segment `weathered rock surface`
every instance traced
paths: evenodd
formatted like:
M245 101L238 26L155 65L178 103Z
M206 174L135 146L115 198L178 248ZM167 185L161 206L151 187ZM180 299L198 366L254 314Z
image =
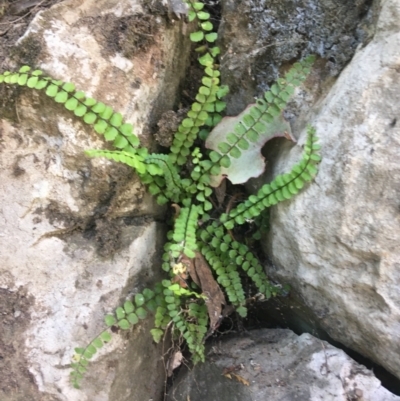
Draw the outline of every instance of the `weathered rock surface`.
M400 377L400 251L400 220L399 205L400 151L399 106L400 6L398 1L333 2L248 0L244 1L224 0L222 25L222 75L231 88L228 111L233 114L241 111L256 95L260 95L291 60L310 53L320 56L310 77L285 114L291 121L294 135L299 138L299 146L304 142L304 128L307 123L314 125L321 140L323 156L320 172L315 182L291 201L272 208L271 228L266 247L274 265L268 269L268 274L278 281L290 283L294 292L314 314L313 320L334 339L368 357ZM277 161L269 160L269 172L256 185L263 184L275 175L289 169L300 157L301 147L275 142L266 149L266 154L280 153ZM332 77L337 75L355 53L354 58L335 82Z
M0 400L5 401L28 400L106 401L159 399L163 380L163 368L160 359L160 348L153 343L148 332L151 322L138 325L131 334L116 339L97 357L80 391L72 388L69 382L69 366L74 347L85 345L103 328L103 315L113 309L130 293L143 288L157 279L164 227L155 220L164 212L157 208L130 168L85 156L84 149L105 147L104 141L65 110L41 94L17 87L0 85L0 205L0 254L2 262L0 269ZM11 67L27 63L58 79L74 82L78 88L122 113L135 127L135 131L144 145L152 144L150 129L163 112L173 107L176 92L186 68L189 42L182 35L183 23L168 21L166 8L152 6L153 2L126 1L70 0L37 15L6 64Z
M347 401L351 400L386 401L396 401L400 399L381 386L371 371L353 361L342 351L308 334L297 336L292 331L283 329L265 329L247 332L244 336L229 339L215 344L211 349L209 362L194 367L192 371L181 374L169 395L168 401L215 401L259 401L263 400L274 401L290 400L309 401ZM231 371L233 376L231 380L222 374ZM248 385L235 378L234 374L247 381Z
M316 180L306 190L289 202L280 204L272 210L271 229L268 240L268 251L276 267L270 267L268 273L280 282L288 282L314 314L316 319L332 338L370 358L400 378L400 233L400 127L399 123L400 85L400 3L395 0L382 1L375 35L369 44L359 49L350 63L341 74L326 97L317 104L309 121L315 127L321 140L323 160ZM297 147L281 155L273 173L285 171L300 156L301 148ZM299 142L303 142L304 132Z
M228 113L237 114L254 101L254 96L262 96L268 85L275 81L279 72L293 61L311 53L326 59L324 76L336 76L351 58L359 44L367 42L372 35L378 2L371 7L371 2L367 0L354 1L340 0L292 0L288 1L262 0L222 0L222 19L220 28L222 55L221 70L224 83L230 86L231 92L228 96Z

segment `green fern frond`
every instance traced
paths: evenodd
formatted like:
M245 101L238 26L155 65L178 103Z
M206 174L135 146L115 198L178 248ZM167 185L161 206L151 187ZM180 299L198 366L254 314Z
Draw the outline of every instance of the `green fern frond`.
M165 330L172 323L174 328L180 333L187 342L189 350L194 357L204 361L204 347L203 340L207 330L208 320L207 309L204 303L204 297L194 292L185 289L177 284L173 284L170 280L162 280L164 303L157 308L155 320L155 328L151 332L155 341L159 342Z
M165 188L163 191L165 195L170 201L175 202L179 202L182 194L182 181L175 166L171 162L168 155L160 154L152 154L145 158L144 162L149 165L157 165L162 170L165 181ZM152 172L151 175L155 175Z
M219 48L215 46L211 48L209 46L217 40L217 33L213 32L213 25L210 21L210 14L203 11L204 3L188 0L185 1L189 8L188 17L190 21L198 20L198 31L191 33L190 38L192 42L202 44L195 50L203 55L199 58L199 62L204 68L204 74L201 85L196 96L196 102L192 103L191 110L187 113L187 117L182 121L174 138L171 148L170 160L174 163L180 166L185 164L190 153L190 149L198 136L201 127L205 125L213 126L220 121L221 117L220 113L225 109L226 105L221 99L223 95L227 92L226 87L220 88L220 73L215 63L215 59L220 52Z
M199 92L196 96L196 102L191 106L191 110L187 113L187 117L181 123L176 134L174 136L173 142L170 148L171 153L170 158L171 162L180 165L185 164L191 148L200 130L200 126L204 126L209 117L209 112L208 110L215 109L215 104L217 101L217 93L219 89L219 71L209 66L206 70L211 76L207 77L207 76L202 79L203 85L199 88Z
M166 179L162 176L158 176L147 172L140 175L140 179L143 184L147 185L150 194L156 197L156 200L159 205L164 205L170 201L168 197L168 193L166 191Z
M239 160L246 151L254 146L260 149L267 139L274 136L277 133L273 130L284 128L284 124L279 124L279 118L295 90L306 78L316 57L310 56L303 60L294 64L284 78L280 78L264 95L264 99L258 99L254 105L249 107L237 117L231 117L224 119L222 123L212 132L206 143L207 148L212 149L209 155L209 161L203 161L201 164L204 169L204 175L218 176L221 172L221 168L228 169L234 161L238 166ZM217 180L217 186L220 180Z
M55 102L63 104L65 108L73 113L88 125L92 126L97 133L103 135L106 140L113 142L113 146L126 152L135 152L135 148L139 146L139 139L133 132L133 128L131 124L123 122L123 116L119 113L115 113L112 108L90 97L87 97L83 91L76 91L74 83L57 80L44 76L42 70L37 70L31 71L31 67L27 66L23 66L16 72L6 71L0 75L0 83L15 84L33 89L44 91L47 96L53 98Z
M256 257L250 250L248 246L232 239L231 235L225 232L223 228L217 221L200 231L201 245L201 252L216 272L219 277L219 283L225 287L227 294L233 305L239 306L243 306L243 298L241 294L243 290L237 280L237 269L239 269L247 274L259 291L267 299L279 292L269 281L266 276L263 268Z
M167 233L167 241L165 245L164 246L164 252L162 258L162 264L161 266L164 271L168 273L171 272L171 269L175 263L174 259L171 253L170 247L173 243L168 241L173 241L173 236L174 232L175 231L171 230Z
M190 204L190 202L185 202L188 206L181 208L175 221L172 239L173 239L174 243L169 245L169 249L173 258L179 258L182 253L191 258L195 258L195 251L197 250L196 235L197 230L199 209L197 205Z
M187 185L186 189L186 193L190 196L194 196L199 203L199 213L202 214L212 208L212 204L208 199L212 194L212 190L210 186L209 187L210 181L209 176L203 176L203 169L200 165L203 156L199 148L195 148L192 153L192 160L193 168L191 172L191 178L190 185Z
M91 157L104 157L110 160L123 163L135 169L139 175L142 183L147 185L150 193L155 196L157 196L157 202L162 205L166 203L176 194L175 198L177 199L180 193L173 184L172 176L174 176L176 182L180 181L175 173L173 166L170 168L161 161L160 157L155 157L146 155L142 156L139 154L131 152L102 150L86 150L85 153ZM162 159L167 158L162 155L160 155ZM174 191L170 191L172 187Z
M203 303L191 302L188 305L188 312L186 317L181 320L181 326L176 325L184 338L192 355L192 359L194 364L205 361L205 354L204 341L209 320L206 306L203 300Z
M243 224L247 221L256 217L267 208L276 204L282 201L289 200L301 190L305 184L313 179L317 173L317 165L321 159L319 153L320 145L317 144L318 139L315 135L315 129L312 127L308 127L306 143L304 147L304 153L300 162L293 167L290 173L277 176L272 182L261 187L256 195L252 195L245 201L232 210L227 214L221 214L220 221L224 224L227 229L231 229L237 224Z
M96 353L100 349L107 343L111 341L112 337L111 326L117 326L123 330L127 330L137 323L141 320L147 317L148 312L155 313L163 290L161 283L155 284L155 292L147 288L140 293L136 294L132 300L126 300L123 305L117 308L113 314L106 315L104 320L105 324L108 328L104 330L84 348L79 347L74 349L75 353L73 357L73 363L71 363L72 370L71 374L71 380L74 387L78 388L85 372L87 371L90 360Z
M245 296L239 273L237 264L232 261L225 253L221 252L219 246L213 247L211 244L209 245L204 242L200 241L199 246L201 252L217 276L217 281L224 289L228 297L229 302L237 308L246 304ZM204 237L205 230L200 235ZM247 315L241 315L244 317ZM243 308L241 310L243 313Z
M105 330L89 344L84 348L78 347L74 349L75 353L73 357L73 361L71 364L72 371L70 374L71 380L73 387L79 389L81 381L88 368L89 362L98 349L102 348L106 343L110 342L112 338L110 330Z
M144 158L139 155L134 153L130 153L122 151L118 151L98 150L94 149L92 150L86 150L85 152L88 156L93 157L104 157L110 160L123 163L133 168L140 174L144 174L146 171L146 166L144 162ZM162 174L162 169L156 173Z

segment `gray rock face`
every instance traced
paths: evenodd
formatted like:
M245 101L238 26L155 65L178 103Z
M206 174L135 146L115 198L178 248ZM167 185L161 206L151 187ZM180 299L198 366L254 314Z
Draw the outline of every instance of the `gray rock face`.
M271 231L268 240L268 250L276 267L267 272L279 281L288 282L308 307L314 311L316 318L329 335L347 346L372 359L400 378L400 247L400 186L400 129L399 122L400 86L399 71L400 49L400 2L390 0L383 2L374 38L367 46L359 50L335 83L327 96L318 103L309 121L316 129L321 141L323 158L317 178L306 190L289 202L272 209ZM281 156L275 168L275 173L285 170L298 158L301 150L296 146L290 153Z
M290 400L309 401L347 401L351 400L386 401L396 401L400 399L382 387L378 379L374 377L373 373L355 362L342 351L308 334L298 336L289 330L279 329L262 329L248 332L245 336L231 339L215 344L211 349L208 362L194 367L192 371L181 374L169 395L168 401L215 401L259 401L263 400L274 401ZM231 371L231 379L227 378L223 373ZM239 379L233 375L239 375Z
M223 53L222 60L223 78L232 87L228 110L233 114L240 111L266 88L288 61L310 52L321 56L304 87L290 105L286 116L291 119L294 136L299 137L299 147L288 143L283 146L269 145L268 155L279 153L278 161L268 158L269 170L258 182L258 186L279 173L287 171L300 157L305 125L309 123L315 126L322 146L323 159L317 180L298 196L272 209L271 228L266 247L274 265L267 273L279 282L287 282L313 313L317 322L336 340L372 359L400 378L400 285L400 224L399 203L400 155L399 106L400 6L398 1L371 2L289 1L250 0L246 1L224 0L223 5L223 21L221 25ZM334 83L332 76L338 74L359 47L353 59Z
M351 58L359 44L368 41L373 32L373 23L376 14L375 7L369 8L369 1L295 0L286 1L264 0L222 0L223 17L220 29L222 53L221 71L223 79L232 89L228 109L229 113L236 114L244 109L246 105L253 102L255 95L260 96L277 77L281 69L295 60L311 53L319 56L326 60L324 74L336 76Z
M118 336L96 356L81 390L74 390L69 383L69 366L75 347L85 345L102 330L104 314L112 310L131 293L157 281L164 226L154 220L164 213L154 203L130 168L100 159L90 160L84 153L85 149L106 147L103 139L82 124L61 106L33 91L1 84L0 89L0 205L0 254L2 262L0 268L0 371L0 400L5 401L28 400L106 401L159 399L163 380L163 367L159 358L160 348L153 343L149 331L151 321L140 324L129 334ZM190 43L182 36L183 22L167 22L163 12L137 1L90 1L70 0L37 15L7 63L10 67L28 63L57 79L74 82L78 88L122 113L135 129L144 146L152 144L149 128L167 109L172 108L177 89L186 67Z

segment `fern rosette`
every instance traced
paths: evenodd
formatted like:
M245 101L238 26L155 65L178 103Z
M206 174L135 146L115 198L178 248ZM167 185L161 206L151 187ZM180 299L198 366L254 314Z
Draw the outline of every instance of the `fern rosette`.
M266 298L279 294L279 288L270 283L261 264L247 243L243 244L235 239L235 227L252 222L268 208L293 197L317 175L317 165L321 159L314 127L309 127L302 158L288 173L279 175L270 183L263 185L257 193L223 213L223 201L219 206L214 191L226 177L233 184L243 183L263 171L264 165L259 152L265 142L275 136L290 136L290 126L282 117L282 112L297 88L303 83L310 71L314 58L310 56L297 63L259 99L237 116L222 119L221 112L227 107L222 99L228 92L228 87L220 85L220 74L217 59L220 50L215 44L217 37L203 2L192 0L184 0L188 7L188 20L197 26L189 37L197 46L198 60L204 72L195 100L174 136L169 154L151 153L141 147L131 124L124 122L122 115L106 105L75 89L74 84L46 77L41 70L33 70L27 66L21 67L18 72L5 72L0 75L0 83L17 85L41 91L68 110L112 144L114 150L103 149L87 150L86 154L91 157L103 157L132 167L159 204L171 204L175 211L162 258L162 270L169 276L151 290L147 289L130 297L105 318L105 329L84 348L77 347L73 357L71 378L74 386L78 388L91 359L111 338L113 329L129 330L150 314L154 314L154 328L150 331L155 342L161 342L167 330L179 344L185 342L195 364L204 360L204 339L216 330L222 317L223 308L229 303L241 317L247 316L247 302L243 286L243 277L249 277L259 293ZM199 145L199 140L206 140L205 146Z

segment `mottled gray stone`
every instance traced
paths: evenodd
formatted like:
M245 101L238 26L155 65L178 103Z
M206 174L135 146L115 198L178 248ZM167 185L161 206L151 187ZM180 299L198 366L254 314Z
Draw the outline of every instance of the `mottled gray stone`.
M336 1L326 0L222 0L222 19L220 29L220 43L222 51L221 66L223 81L231 87L227 113L236 114L244 109L246 105L253 102L255 96L260 96L277 77L292 61L310 54L315 54L324 59L326 64L324 70L325 75L336 76L352 57L358 45L367 42L373 35L377 7L370 8L370 2L365 0L355 1L342 0Z
M331 88L328 94L319 100L307 119L316 128L322 147L322 160L316 180L290 202L285 202L272 209L271 230L266 244L274 265L268 269L268 274L282 282L288 282L307 306L314 312L315 318L331 337L381 365L400 378L400 253L400 205L400 128L399 124L400 84L399 75L400 45L400 3L396 0L383 1L375 36L367 46L359 50ZM274 174L287 170L300 157L301 147L296 145L289 151L286 147L272 170ZM298 144L304 143L304 130Z
M254 190L279 173L288 171L300 158L305 137L305 127L308 122L315 127L322 146L323 159L316 180L290 201L272 208L271 227L265 247L273 263L267 273L278 282L286 282L314 315L316 323L334 339L378 363L400 378L400 251L400 211L399 207L400 151L399 105L400 101L399 71L400 49L400 4L397 0L348 2L312 1L224 0L223 5L224 13L221 26L222 40L222 68L225 81L232 86L228 109L232 114L241 111L254 95L260 95L272 80L293 60L310 53L319 56L313 70L303 87L298 90L285 115L290 119L294 136L299 139L298 144L277 142L269 144L265 149L268 165L266 174L248 185Z
M167 399L169 401L237 401L350 401L399 401L400 397L394 395L382 387L371 371L354 361L342 351L308 334L298 336L289 330L279 329L262 329L248 332L244 335L235 337L215 343L210 350L208 361L180 374ZM229 379L222 374L233 367L237 368L232 372L248 382L248 387L233 377Z

